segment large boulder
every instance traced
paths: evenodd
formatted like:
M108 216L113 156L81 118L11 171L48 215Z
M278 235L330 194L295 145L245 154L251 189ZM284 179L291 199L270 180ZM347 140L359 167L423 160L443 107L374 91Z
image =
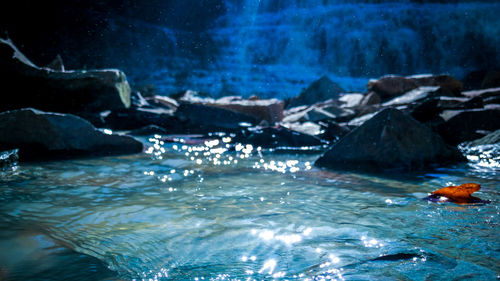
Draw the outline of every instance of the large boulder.
M221 98L212 103L206 104L213 106L226 109L247 115L254 117L258 122L264 121L269 124L273 124L278 122L282 120L283 116L284 106L284 102L277 99L243 99L240 97L231 96L227 97Z
M231 131L240 129L243 126L250 126L258 124L258 120L251 116L230 110L208 105L182 102L175 113L175 117L179 119L184 124L185 132L188 133L202 133L212 131Z
M410 91L419 87L417 83L413 80L408 78L399 76L389 75L390 76L385 76L377 80L371 80L367 85L368 90L374 92L378 94L382 101L386 101Z
M311 105L323 101L330 99L335 99L339 97L339 94L345 91L337 84L331 80L326 76L322 76L321 78L315 81L311 84L305 89L296 97L292 99L288 105L288 107L294 107L302 105Z
M0 113L0 127L3 131L0 135L0 150L19 148L19 152L20 160L26 160L36 158L52 157L63 158L78 156L123 154L138 153L142 151L143 147L142 143L129 136L123 136L104 133L94 127L87 121L79 117L69 114L64 114L45 112L29 108Z
M422 75L417 75L406 77L412 80L420 87L440 87L437 90L440 95L451 96L460 96L463 89L463 85L460 81L449 75L443 74L437 75L426 74Z
M316 161L316 165L322 167L340 169L380 170L387 169L400 169L409 170L420 169L432 163L443 163L463 161L463 157L457 148L447 145L438 134L399 110L389 108L380 112L337 142L322 156Z
M471 141L483 137L484 135L483 131L494 131L500 128L500 108L493 108L486 107L482 109L454 110L447 110L440 114L447 121L438 127L438 131L439 133L447 143L454 145L467 141Z
M124 109L130 106L130 87L124 73L116 69L63 71L39 67L27 59L10 40L0 39L0 77L2 77L2 87L10 91L4 91L0 105L0 111L16 109L27 107L35 107L42 110L69 113L75 113L85 111L93 111L98 112L106 110Z

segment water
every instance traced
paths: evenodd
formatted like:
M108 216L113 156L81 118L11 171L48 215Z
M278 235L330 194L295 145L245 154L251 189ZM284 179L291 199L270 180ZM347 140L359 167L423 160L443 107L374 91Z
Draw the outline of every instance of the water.
M462 165L413 174L377 176L354 173L325 171L311 166L319 153L274 153L247 146L238 146L232 151L225 151L225 139L192 146L181 143L164 143L158 137L147 140L152 146L146 153L140 155L22 164L0 173L0 280L248 280L278 279L285 280L495 280L500 274L499 210L498 197L500 190L498 170L482 166ZM491 200L492 204L471 206L430 203L421 199L438 187L475 181L484 187L476 193L479 198ZM375 259L382 255L395 255L385 259Z

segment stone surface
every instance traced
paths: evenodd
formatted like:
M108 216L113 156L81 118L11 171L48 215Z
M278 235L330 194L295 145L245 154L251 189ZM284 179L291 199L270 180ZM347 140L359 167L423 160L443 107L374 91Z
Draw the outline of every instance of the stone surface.
M126 108L130 106L130 88L124 73L116 69L94 70L57 71L47 68L40 68L28 60L14 45L11 41L0 39L0 77L2 77L2 85L4 89L10 89L11 92L5 94L0 105L0 111L30 107L35 107L42 110L69 113L84 111L100 111Z
M452 96L460 96L463 89L463 85L460 81L449 75L443 74L439 75L417 75L406 77L412 80L420 87L438 87L440 88L435 90L441 95Z
M360 106L361 106L377 105L381 103L381 99L379 95L374 92L367 92L369 93L365 94L360 102Z
M0 168L5 168L5 167L13 165L18 161L19 157L18 152L20 151L17 149L11 149L13 150L0 151Z
M296 97L291 100L287 107L294 107L302 105L311 105L323 101L330 99L334 99L338 98L340 93L345 92L339 85L335 83L326 76L324 76L319 79L315 81L304 90Z
M469 142L468 145L471 146L487 145L494 144L500 144L500 129L499 129L479 139Z
M389 75L390 76L385 76L377 80L372 80L368 83L367 87L369 91L372 91L378 94L382 100L382 101L386 101L401 95L418 87L418 84L413 80L405 77Z
M207 103L207 105L213 106L226 109L247 115L251 116L257 120L257 122L265 121L269 124L273 124L282 120L283 118L284 102L277 99L243 99L240 97L231 96L218 99L212 103Z
M498 88L491 88L480 90L474 90L470 91L462 92L462 95L470 98L475 97L480 97L484 98L491 97L500 96L500 87L496 87Z
M359 106L364 96L362 95L364 94L355 93L351 93L353 94L345 94L341 96L338 100L343 103L342 107L346 107L350 108Z
M440 115L447 121L438 127L438 131L439 133L447 143L454 145L467 141L471 141L483 137L484 135L477 131L494 131L500 129L500 109L472 109L468 110L449 110L445 111Z
M156 134L167 134L168 132L166 129L159 126L153 125L149 125L144 127L133 130L127 133L130 135L137 136L146 136Z
M409 104L413 103L417 101L425 98L434 93L439 87L431 87L424 86L417 88L410 91L400 96L394 98L382 104L382 105L386 107L393 106Z
M175 130L181 126L179 119L174 116L174 111L172 110L161 108L148 108L138 107L140 108L132 107L134 108L113 111L104 117L103 126L115 130L133 130L152 125L160 126L169 130Z
M175 115L182 123L186 131L190 133L213 131L237 130L244 126L249 126L257 124L257 120L251 116L218 107L201 104L191 103L181 103L175 114Z
M107 134L98 130L87 121L71 114L63 114L44 112L29 108L16 110L0 113L0 126L2 129L2 134L0 134L0 150L16 148L19 148L20 160L26 160L35 158L56 157L60 157L64 158L78 156L119 154L138 153L142 151L143 147L142 143L131 137L125 136Z
M322 156L316 162L316 166L339 169L356 169L367 170L400 169L409 170L420 169L432 163L446 163L464 160L457 148L447 145L440 136L424 125L400 111L395 109L385 109L338 141Z

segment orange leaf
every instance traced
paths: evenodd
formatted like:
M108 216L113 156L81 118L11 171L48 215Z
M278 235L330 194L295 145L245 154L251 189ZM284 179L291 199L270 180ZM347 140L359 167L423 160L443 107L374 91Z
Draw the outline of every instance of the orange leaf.
M457 203L465 203L473 201L475 198L470 196L475 192L481 189L481 185L474 183L467 183L459 186L450 186L442 188L433 192L432 191L432 195L437 196L443 196Z

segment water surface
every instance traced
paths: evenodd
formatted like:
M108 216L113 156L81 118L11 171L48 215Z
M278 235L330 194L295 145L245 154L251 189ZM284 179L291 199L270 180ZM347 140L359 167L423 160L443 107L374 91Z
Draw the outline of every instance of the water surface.
M0 279L4 280L142 280L250 280L275 279L292 280L495 280L500 274L499 204L497 200L500 190L498 170L482 165L467 164L412 174L393 173L382 176L321 170L312 166L319 153L281 153L264 151L250 146L238 146L231 151L225 151L225 139L190 146L182 143L165 143L158 137L145 140L152 145L147 152L138 155L23 164L0 172ZM476 196L493 201L486 205L461 206L449 203L435 204L421 199L438 187L475 181L483 186Z

